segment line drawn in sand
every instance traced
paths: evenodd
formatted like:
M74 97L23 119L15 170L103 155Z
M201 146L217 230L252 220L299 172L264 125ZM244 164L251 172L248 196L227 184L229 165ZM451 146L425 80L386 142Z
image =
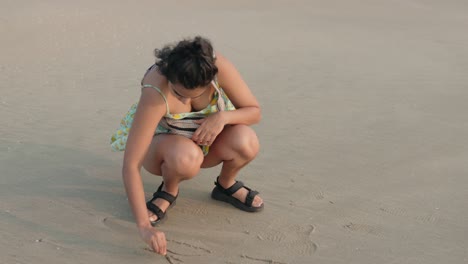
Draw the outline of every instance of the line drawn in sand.
M251 260L263 262L271 264L288 264L284 262L280 262L270 259L268 259L256 258L245 255L241 255L242 258L245 258Z

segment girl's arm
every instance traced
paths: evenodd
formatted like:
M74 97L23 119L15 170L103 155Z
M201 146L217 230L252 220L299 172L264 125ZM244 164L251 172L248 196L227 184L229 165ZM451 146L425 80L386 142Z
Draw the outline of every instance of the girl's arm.
M211 115L204 119L194 121L201 125L194 134L192 139L199 144L211 144L227 124L239 124L250 125L258 123L261 118L261 113L259 104L247 85L243 80L239 73L232 63L228 61L225 57L218 53L215 56L217 56L216 64L218 68L218 82L237 110L232 111L221 111Z
M143 88L141 96L127 140L122 172L125 188L133 214L142 237L155 251L161 254L165 253L166 242L163 233L152 229L147 211L143 186L140 172L143 162L152 140L156 126L165 113L166 109L165 101L158 92L151 88Z
M219 113L221 113L226 124L242 124L249 125L258 123L261 118L261 112L259 104L257 100L233 64L226 58L217 52L216 55L217 59L216 64L218 68L218 82L236 108L238 110L232 111L224 111Z

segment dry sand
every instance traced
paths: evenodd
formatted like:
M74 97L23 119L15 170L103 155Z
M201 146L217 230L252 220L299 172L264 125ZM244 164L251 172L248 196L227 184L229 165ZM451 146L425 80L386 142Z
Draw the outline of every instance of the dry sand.
M0 4L0 109L2 124L0 128L0 263L357 263L362 264L385 263L468 263L468 258L468 136L468 5L466 1L407 0L381 1L197 1L29 1L3 0ZM247 214L208 198L218 169L204 170L194 181L183 183L177 206L169 211L168 220L161 228L167 235L170 252L167 259L148 251L138 236L123 188L120 174L122 153L111 153L108 143L122 116L139 95L139 81L147 67L153 62L152 49L195 33L211 38L216 48L235 63L263 106L263 121L255 127L262 144L262 151L256 160L242 172L241 179L260 191L266 201L265 211L259 214ZM144 172L145 190L149 197L161 180Z

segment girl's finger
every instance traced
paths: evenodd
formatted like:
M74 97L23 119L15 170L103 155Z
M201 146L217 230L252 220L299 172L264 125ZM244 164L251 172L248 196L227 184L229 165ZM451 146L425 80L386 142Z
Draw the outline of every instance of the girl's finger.
M202 129L198 135L197 140L198 143L203 144L203 142L205 142L207 138L206 132L203 130Z
M197 124L201 124L206 120L204 119L200 119L198 120L194 120L193 122Z
M159 253L159 247L157 242L153 239L151 239L151 245L154 251L154 252Z
M192 137L192 140L198 142L198 141L200 137L201 130L199 127L194 133Z
M161 249L160 247L161 253L159 254L166 255L167 253L167 245L164 237L161 237L159 243L157 244L161 245Z

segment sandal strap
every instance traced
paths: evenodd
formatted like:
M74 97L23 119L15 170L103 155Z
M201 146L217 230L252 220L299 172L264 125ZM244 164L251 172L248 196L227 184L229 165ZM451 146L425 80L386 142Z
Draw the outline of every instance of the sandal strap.
M158 217L158 220L164 218L165 214L158 206L152 203L152 201L148 201L146 204L147 209L151 211L153 213Z
M162 181L157 190L157 192L159 191L163 191L162 190L164 184L164 181Z
M152 202L151 203L158 198L159 198L163 199L167 201L171 204L177 199L177 196L173 196L173 195L167 192L162 190L162 188L164 183L163 181L154 194L153 192L153 198L148 202Z
M245 186L244 185L242 181L236 181L233 185L226 189L220 185L217 179L215 183L215 184L221 191L227 195L231 196L241 188Z
M152 197L151 202L159 198L161 198L167 201L171 204L175 201L177 197L173 196L173 195L164 191L158 191L160 192L155 192L153 195L153 199Z
M249 191L246 197L245 204L246 205L250 207L251 207L254 200L254 197L259 194L259 192L254 190L250 190L249 188Z
M175 201L178 195L174 196L171 194L162 190L164 183L165 182L162 182L155 193L153 195L152 199L146 202L146 205L147 209L157 216L158 218L157 222L165 217L165 212L160 209L157 205L153 203L153 201L159 198L163 199L167 201L171 204Z

